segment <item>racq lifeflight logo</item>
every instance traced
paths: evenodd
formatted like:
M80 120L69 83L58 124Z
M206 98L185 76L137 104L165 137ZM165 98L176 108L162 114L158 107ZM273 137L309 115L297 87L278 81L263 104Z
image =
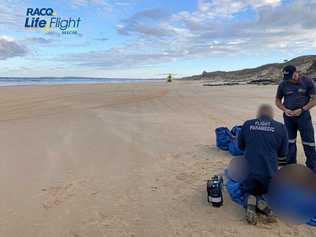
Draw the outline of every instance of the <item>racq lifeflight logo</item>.
M69 17L66 18L58 16L56 11L51 8L27 8L26 13L25 28L29 29L38 30L42 30L47 33L52 32L60 33L65 34L79 34L79 28L81 20L80 17L75 18Z

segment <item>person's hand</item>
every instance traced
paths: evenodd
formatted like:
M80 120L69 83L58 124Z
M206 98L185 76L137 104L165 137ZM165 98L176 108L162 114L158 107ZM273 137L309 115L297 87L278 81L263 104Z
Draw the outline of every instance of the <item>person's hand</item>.
M296 109L298 110L294 110L293 113L294 115L292 116L296 116L296 117L301 115L303 111L302 109Z
M284 111L286 116L291 117L295 116L294 111L287 109Z

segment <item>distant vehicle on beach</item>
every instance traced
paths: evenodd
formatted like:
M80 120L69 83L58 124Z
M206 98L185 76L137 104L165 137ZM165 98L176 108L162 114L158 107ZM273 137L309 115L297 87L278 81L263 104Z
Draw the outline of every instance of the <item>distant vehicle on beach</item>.
M172 79L172 74L169 74L167 78L167 82L170 83L172 82L173 78Z

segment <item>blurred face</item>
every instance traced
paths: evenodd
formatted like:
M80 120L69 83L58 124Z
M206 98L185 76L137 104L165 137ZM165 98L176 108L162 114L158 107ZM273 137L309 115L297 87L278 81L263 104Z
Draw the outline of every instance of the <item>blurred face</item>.
M299 73L298 72L294 72L292 79L293 81L298 82L299 80Z
M262 105L259 109L257 114L257 118L258 116L259 118L263 116L266 116L272 119L273 119L274 115L274 113L273 108L269 105Z

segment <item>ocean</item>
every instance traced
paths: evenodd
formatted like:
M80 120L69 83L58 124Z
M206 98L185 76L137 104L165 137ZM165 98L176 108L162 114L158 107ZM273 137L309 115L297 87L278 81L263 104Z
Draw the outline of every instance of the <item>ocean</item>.
M13 86L34 85L55 85L76 84L101 84L122 83L134 83L155 82L160 82L164 80L165 79L121 79L99 78L51 78L47 77L43 78L24 78L20 77L22 78L0 78L0 86Z

